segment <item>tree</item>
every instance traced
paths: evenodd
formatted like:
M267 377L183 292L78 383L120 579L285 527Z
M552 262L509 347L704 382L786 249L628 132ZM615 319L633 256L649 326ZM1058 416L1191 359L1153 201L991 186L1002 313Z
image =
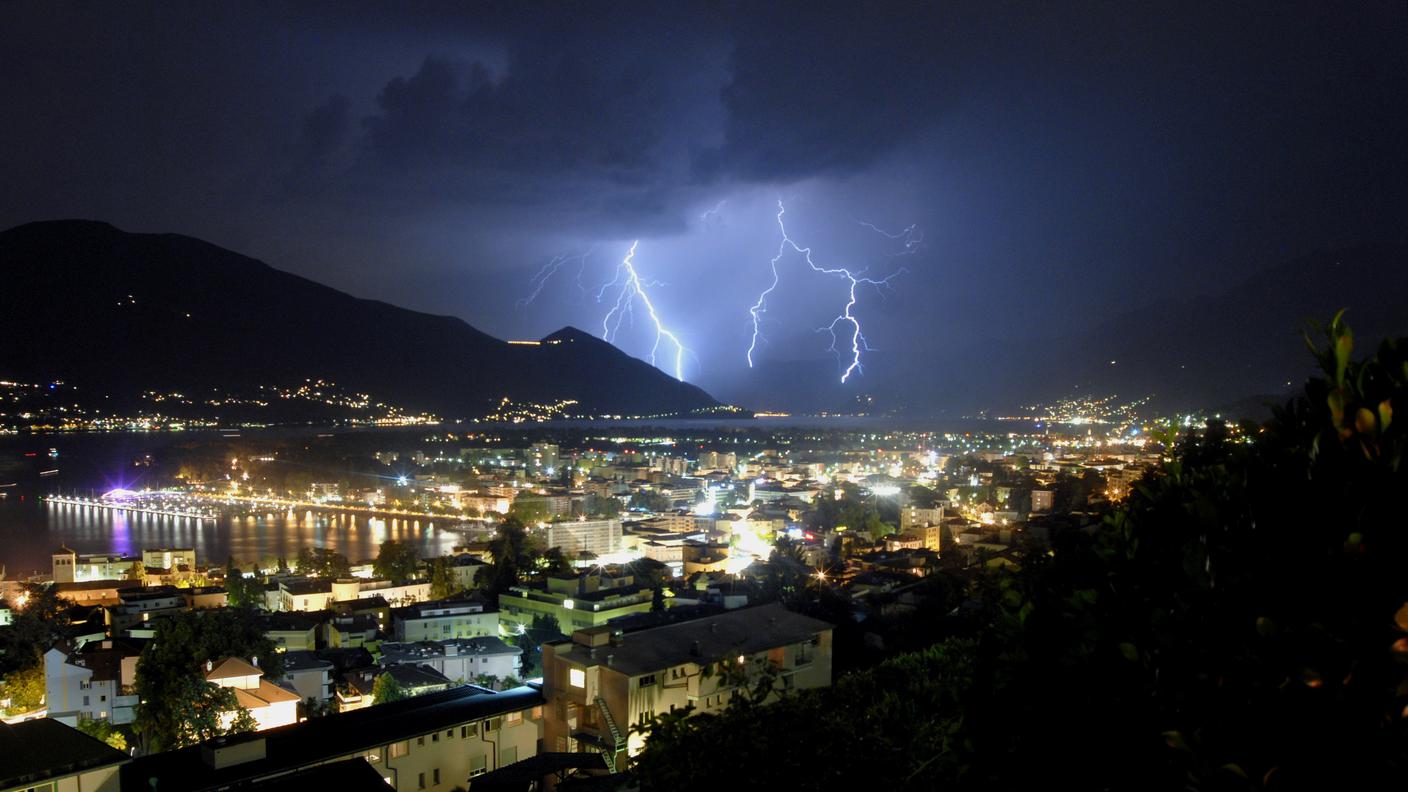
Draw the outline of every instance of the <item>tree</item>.
M263 588L255 579L247 578L235 563L232 556L227 558L227 563L225 571L225 585L227 593L227 604L232 607L241 608L251 608L261 606L263 602Z
M384 672L376 678L373 687L373 705L379 705L409 698L409 694L390 672Z
M485 579L485 590L492 597L496 598L498 594L519 583L523 575L535 567L536 555L532 550L527 532L522 522L509 515L499 526L494 538L490 540L489 549L493 560L488 569L481 573Z
M669 496L663 493L651 490L638 490L631 495L626 507L631 510L662 512L670 510L673 504Z
M0 675L6 675L42 664L42 654L61 636L63 630L69 623L66 604L50 585L25 583L11 602L14 612L11 625L0 631Z
M441 555L430 561L430 583L431 589L430 596L434 599L446 599L462 591L451 568L452 559Z
M300 574L318 577L337 578L344 578L350 575L350 563L346 556L326 548L309 548L305 547L300 550L296 563L297 569Z
M540 652L543 643L563 638L561 627L556 617L551 614L535 614L531 623L515 636L514 643L521 651L521 671L524 676L531 676L541 667Z
M551 547L544 552L538 564L543 573L548 576L559 577L565 577L575 574L575 569L568 558L559 547Z
M549 516L548 504L543 497L519 496L511 504L508 515L526 525L535 524L547 520Z
M379 578L398 582L415 578L419 569L419 561L414 551L409 544L393 539L387 539L381 543L378 556L373 566L373 572Z
M258 724L251 713L247 708L237 705L235 714L230 725L227 730L228 734L250 733L258 730Z
M39 709L43 705L46 689L45 671L42 663L37 663L27 668L9 673L0 685L0 697L10 700L5 712L11 716L26 713Z
M137 559L132 562L126 574L126 579L130 581L137 581L145 584L147 575L145 567L140 559Z
M126 752L128 748L128 743L125 735L107 719L98 720L80 717L77 727L79 731L104 742L115 749Z
M216 686L204 680L205 665L233 656L257 662L270 678L281 675L283 658L264 634L254 614L249 610L227 609L176 614L158 622L155 636L143 650L137 662L135 685L139 699L134 726L146 751L167 750L223 734L222 714L235 712L237 704L232 690Z

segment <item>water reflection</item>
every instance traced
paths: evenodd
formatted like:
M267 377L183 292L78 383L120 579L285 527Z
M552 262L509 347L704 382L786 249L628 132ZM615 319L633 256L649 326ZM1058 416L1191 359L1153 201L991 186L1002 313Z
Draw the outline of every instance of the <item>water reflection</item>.
M302 547L328 547L346 555L354 561L373 559L381 542L390 538L409 542L423 558L448 552L463 539L460 534L438 527L434 522L405 518L379 518L367 515L311 510L261 513L204 520L96 508L89 506L45 503L28 499L20 502L0 502L0 564L6 565L13 576L50 568L50 553L62 544L78 552L134 554L143 548L193 546L201 563L219 563L231 555L245 562L280 556L292 562Z

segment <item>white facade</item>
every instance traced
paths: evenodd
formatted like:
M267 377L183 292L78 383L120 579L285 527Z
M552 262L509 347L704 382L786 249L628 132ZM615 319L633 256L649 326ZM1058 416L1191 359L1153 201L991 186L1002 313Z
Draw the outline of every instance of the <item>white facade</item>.
M612 519L604 520L585 520L557 522L549 524L546 529L548 547L557 547L566 552L590 552L599 556L620 552L622 530L620 520Z

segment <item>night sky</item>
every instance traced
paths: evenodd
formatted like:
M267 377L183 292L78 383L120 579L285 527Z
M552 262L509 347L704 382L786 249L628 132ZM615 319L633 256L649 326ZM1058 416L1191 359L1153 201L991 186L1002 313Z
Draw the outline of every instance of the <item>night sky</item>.
M769 262L778 250L777 201L785 201L789 233L822 266L893 278L887 294L861 285L854 308L871 346L901 372L945 351L997 341L1018 345L1075 333L1164 294L1196 295L1312 250L1403 238L1408 197L1408 8L1403 2L1317 3L1002 3L822 7L819 3L569 4L0 3L0 227L70 216L105 220L127 230L188 233L354 294L461 318L500 338L536 338L568 324L599 333L615 292L596 298L635 239L635 265L661 318L693 351L684 374L720 397L747 403L765 374L808 364L835 380L848 361L831 356L825 327L848 302L844 279L811 272L796 254L779 260L779 288L769 297L754 371L744 359L752 333L749 309L772 279ZM632 355L647 356L653 337L640 305L615 340ZM571 256L531 303L535 275L556 256Z

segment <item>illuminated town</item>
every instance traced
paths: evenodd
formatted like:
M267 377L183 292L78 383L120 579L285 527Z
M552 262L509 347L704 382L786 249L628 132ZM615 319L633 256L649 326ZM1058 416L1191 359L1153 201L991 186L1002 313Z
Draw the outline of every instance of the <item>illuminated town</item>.
M6 0L0 12L0 792L987 792L994 790L1253 792L1391 789L1408 775L1408 299L1408 5L1401 2L1077 3L639 2L319 2Z

